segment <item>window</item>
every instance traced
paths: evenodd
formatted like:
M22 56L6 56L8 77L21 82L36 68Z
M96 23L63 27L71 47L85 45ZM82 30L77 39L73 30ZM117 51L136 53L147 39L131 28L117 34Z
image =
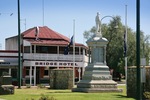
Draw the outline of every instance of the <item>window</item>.
M57 54L57 46L49 46L49 53L53 54Z
M30 74L30 67L26 67L26 76L29 76ZM33 71L33 67L32 70L32 76L34 72Z
M48 76L48 70L44 70L44 76Z
M59 50L59 54L64 54L64 51L65 47L61 47L60 45Z
M46 46L41 46L41 53L48 53L48 47Z
M30 53L30 46L24 46L24 53Z
M11 74L12 78L17 78L17 69L11 69Z
M49 75L48 70L49 72L49 68L45 68L44 71L44 76L48 76Z
M1 77L4 73L8 73L9 71L9 69L0 69L0 75Z

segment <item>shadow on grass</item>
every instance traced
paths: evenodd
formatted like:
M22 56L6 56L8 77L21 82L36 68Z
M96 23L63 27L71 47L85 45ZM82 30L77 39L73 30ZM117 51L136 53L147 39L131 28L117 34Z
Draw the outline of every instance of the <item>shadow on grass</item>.
M69 92L46 92L49 93L71 93Z
M129 98L136 99L134 98L125 96L125 95L118 94L114 95L118 98Z
M51 92L46 92L49 93L71 93L71 91L49 91Z

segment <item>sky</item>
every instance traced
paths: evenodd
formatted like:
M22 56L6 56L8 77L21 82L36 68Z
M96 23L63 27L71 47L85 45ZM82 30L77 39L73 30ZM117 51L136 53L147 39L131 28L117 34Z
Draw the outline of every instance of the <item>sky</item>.
M21 32L23 32L28 29L32 28L36 26L46 26L55 31L68 37L71 37L73 34L73 23L75 19L75 40L77 43L81 43L85 44L85 39L83 38L83 34L85 30L90 30L94 25L95 27L95 17L98 11L100 14L100 18L102 18L105 16L119 16L121 17L121 21L125 26L125 20L127 19L127 25L134 31L136 31L136 0L20 0L20 26ZM5 49L5 40L6 38L18 35L18 22L17 1L19 0L0 0L0 49ZM140 0L140 29L146 34L150 35L149 24L150 26L150 19L149 21L150 15L149 10L150 8L149 3L150 5L150 0ZM109 23L109 21L113 19L108 17L107 17L103 19L101 23ZM127 17L126 19L125 16L125 5L127 5ZM14 14L10 16L11 12L12 13Z

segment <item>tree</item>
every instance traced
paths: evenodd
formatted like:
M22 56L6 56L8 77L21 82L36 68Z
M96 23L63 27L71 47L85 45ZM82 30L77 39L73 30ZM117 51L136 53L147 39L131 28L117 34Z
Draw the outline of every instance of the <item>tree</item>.
M83 35L86 40L87 40L94 36L94 34L96 31L96 27L95 26L93 27L88 31L84 31Z
M149 56L150 50L149 43L150 35L146 35L145 37L143 32L141 32L141 36L142 34L141 39L141 56L142 58L146 58L146 65L149 65Z
M117 16L113 18L114 19L109 21L111 22L107 24L103 24L101 25L102 31L102 36L108 39L109 43L108 41L106 52L107 52L106 57L106 61L108 66L118 72L124 73L124 67L125 63L124 58L124 41L125 27L121 22L121 18L118 16ZM136 35L131 28L128 27L127 30L128 30L127 37L128 35L127 48L128 66L131 66L136 65ZM144 45L144 51L146 57L146 54L148 58L150 50L150 49L148 40L150 39L146 37L150 37L150 36L144 36L143 32L141 32L141 43L145 44ZM94 33L96 29L97 28L93 27L88 31L83 32L85 40L86 39L90 39L89 38L93 37ZM118 28L115 28L116 24L118 25ZM143 42L143 41L145 37L146 41ZM143 50L142 47L141 49Z
M114 71L119 72L123 70L124 69L123 67L125 66L122 66L124 62L124 52L123 54L124 50L123 52L124 44L123 46L124 36L124 32L125 28L121 22L121 18L119 16L115 16L117 17L113 17L115 18L111 21L110 22L108 25L108 27L106 31L103 31L103 36L107 38L109 42L107 46L107 53L106 58L107 58L106 60L107 64L110 68L116 70ZM118 25L118 28L115 28L116 24Z

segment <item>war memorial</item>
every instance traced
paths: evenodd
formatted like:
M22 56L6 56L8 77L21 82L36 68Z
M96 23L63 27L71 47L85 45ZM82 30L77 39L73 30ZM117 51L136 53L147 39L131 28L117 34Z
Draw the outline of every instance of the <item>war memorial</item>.
M106 51L107 43L109 42L106 38L102 37L101 28L101 20L99 18L99 13L97 13L97 15L95 19L96 25L96 30L95 35L88 40L86 42L89 48L89 51L91 51L91 53L89 53L89 61L88 65L85 69L84 76L83 74L82 80L77 83L77 87L72 89L72 92L84 92L88 93L93 92L122 92L122 89L118 89L117 86L117 82L116 82L112 80L112 76L110 74L109 68L106 64Z

